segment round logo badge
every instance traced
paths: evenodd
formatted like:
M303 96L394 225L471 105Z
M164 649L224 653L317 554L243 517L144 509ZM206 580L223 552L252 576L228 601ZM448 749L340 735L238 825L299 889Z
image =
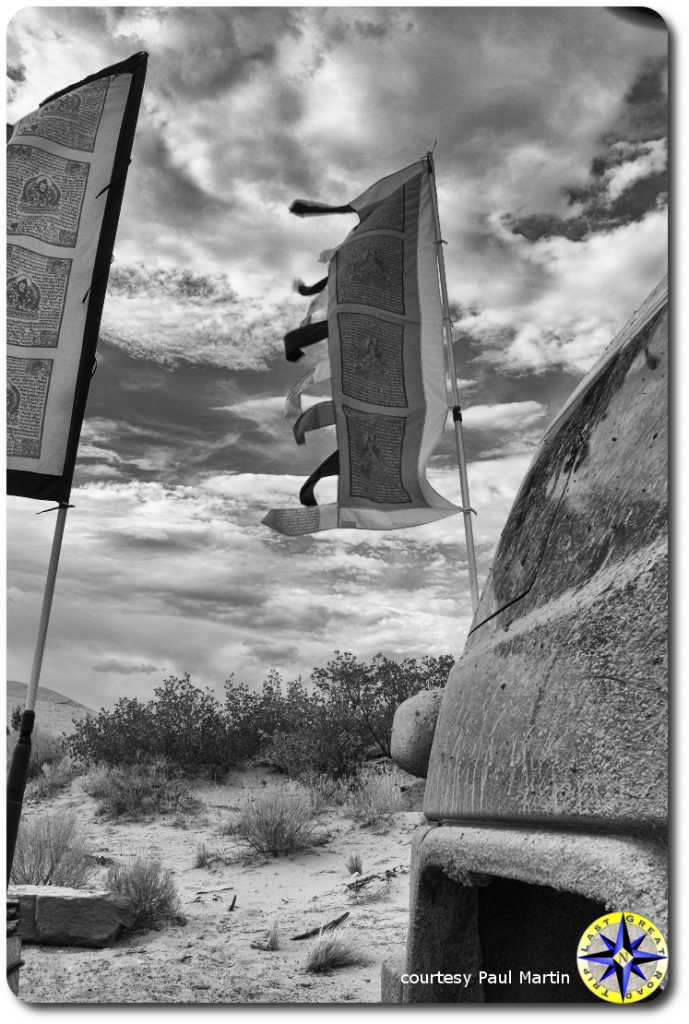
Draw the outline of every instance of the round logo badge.
M585 931L580 940L577 952L578 969L584 984L598 997L610 1003L630 1003L649 998L661 985L667 972L668 960L667 944L661 932L651 921L635 913L618 911L607 914L594 921Z

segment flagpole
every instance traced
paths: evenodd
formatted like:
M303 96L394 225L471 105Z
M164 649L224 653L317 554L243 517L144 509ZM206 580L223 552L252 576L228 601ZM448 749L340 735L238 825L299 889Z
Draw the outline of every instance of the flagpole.
M471 515L474 511L471 507L463 437L462 418L457 383L453 349L452 326L449 308L442 239L440 223L432 152L427 152L426 160L432 187L430 189L436 239L436 250L443 318L443 326L453 406L453 416L457 453L467 552L472 611L476 612L479 602L479 595L476 562Z
M31 673L24 709L8 775L7 791L7 884L9 885L24 795L28 778L31 749L31 738L35 717L35 708L59 561L65 526L68 504L62 501L58 507L54 534L44 593Z

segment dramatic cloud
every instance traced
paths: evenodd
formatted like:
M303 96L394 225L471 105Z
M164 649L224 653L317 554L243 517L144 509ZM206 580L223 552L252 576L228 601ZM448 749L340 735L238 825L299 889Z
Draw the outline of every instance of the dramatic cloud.
M282 336L304 317L306 303L290 290L294 277L314 282L324 273L317 254L339 243L357 220L354 215L299 220L287 211L294 197L346 203L383 175L415 161L433 146L445 253L481 581L542 430L591 364L665 271L667 228L667 35L594 7L160 7L29 7L14 16L8 28L8 121L16 121L52 92L142 49L150 53L148 75L119 227L61 563L43 682L91 706L111 705L120 695L149 695L164 675L190 672L194 681L218 688L230 674L258 683L272 667L291 677L324 663L336 649L401 657L462 650L471 615L461 515L413 531L338 531L300 538L280 538L259 523L268 508L297 506L300 484L334 448L333 429L314 433L298 448L283 413L285 393L324 352L316 345L298 365L285 363ZM54 518L13 497L8 510L8 667L12 678L27 678ZM460 504L453 430L450 422L429 466L433 487ZM335 481L326 479L317 490L320 502L334 500Z

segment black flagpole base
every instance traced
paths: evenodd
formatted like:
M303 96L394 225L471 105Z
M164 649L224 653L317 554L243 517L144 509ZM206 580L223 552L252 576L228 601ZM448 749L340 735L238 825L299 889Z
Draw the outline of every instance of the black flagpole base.
M7 780L7 886L9 886L21 814L24 795L29 774L29 765L31 754L31 738L36 712L25 710L22 715L19 733L13 752Z

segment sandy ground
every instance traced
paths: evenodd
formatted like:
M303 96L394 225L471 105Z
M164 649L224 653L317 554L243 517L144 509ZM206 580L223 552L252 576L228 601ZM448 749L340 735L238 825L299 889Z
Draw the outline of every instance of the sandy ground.
M61 806L75 806L96 856L121 860L154 856L173 872L187 924L127 935L111 948L101 950L24 945L19 998L29 1003L72 1004L208 1004L379 1003L381 961L402 954L407 931L410 847L413 830L423 820L419 810L396 813L392 828L382 836L355 824L342 808L329 808L320 820L329 838L326 844L295 856L263 859L249 863L240 858L236 842L222 832L222 825L250 791L285 784L281 777L261 770L235 773L222 785L205 785L194 791L202 801L202 810L182 820L166 815L144 823L106 821L96 814L96 802L84 794L78 779L73 782L71 791L24 813L31 814ZM315 975L304 972L307 942L290 938L329 922L347 911L350 915L347 925L357 948L365 954L368 962ZM364 874L397 869L389 883L372 883L369 897L353 897L344 884L352 879L343 861L350 852L361 854ZM253 948L250 943L262 940L277 916L279 922L280 948L271 952ZM210 852L234 862L217 860L207 867L194 867L200 842ZM104 879L96 877L91 884L97 888Z

